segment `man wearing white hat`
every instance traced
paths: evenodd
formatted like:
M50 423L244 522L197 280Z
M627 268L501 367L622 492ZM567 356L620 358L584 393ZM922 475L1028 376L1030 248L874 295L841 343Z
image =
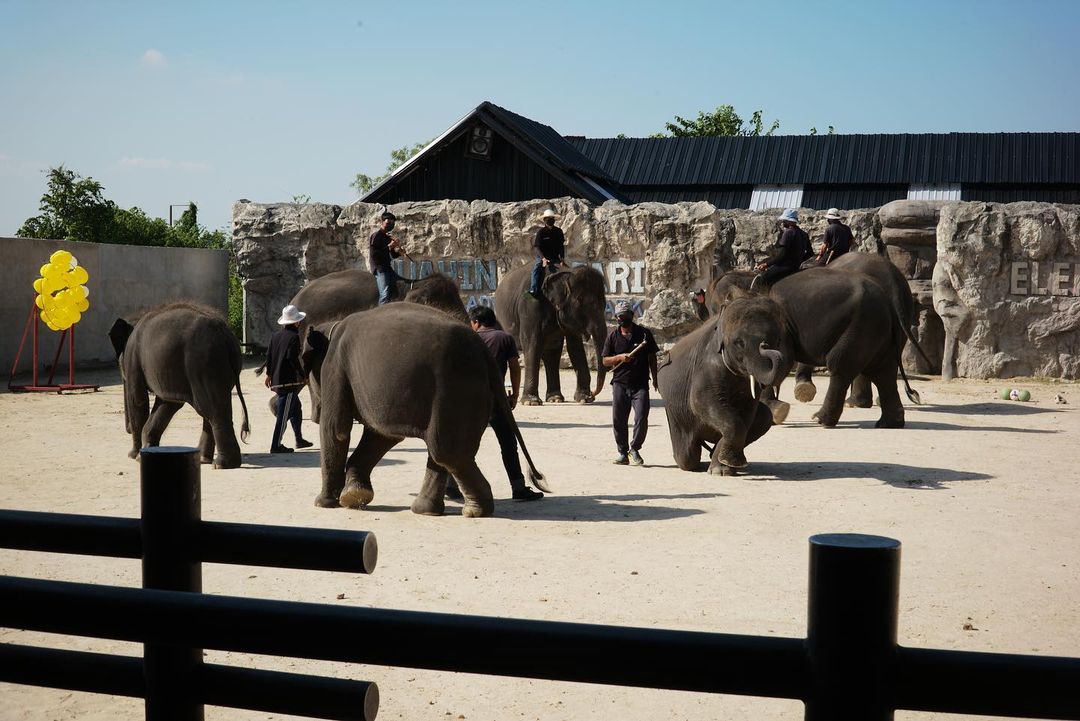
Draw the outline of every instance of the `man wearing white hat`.
M300 363L301 346L298 325L307 315L292 304L283 308L281 316L276 322L283 327L273 334L269 343L266 360L267 373L265 385L277 393L276 420L271 443L271 453L291 453L293 449L280 444L287 420L292 424L297 449L314 445L302 437L301 431L302 409L298 391L305 385L304 375Z
M601 355L603 365L613 369L611 382L613 427L617 450L614 464L642 466L644 462L639 452L647 435L650 403L649 380L651 375L653 388L657 390L657 355L659 348L650 330L634 323L634 310L628 301L620 300L615 304L614 311L619 324L606 338ZM631 409L635 415L632 440L628 432L628 422Z
M758 265L756 269L759 273L757 282L769 285L797 271L803 262L813 257L813 252L808 234L798 226L798 214L796 209L786 209L779 219L782 230L777 246L779 250L772 258Z
M821 265L826 265L850 250L854 238L850 227L843 223L838 208L830 208L826 214L827 226L822 247L820 253Z
M545 275L564 263L565 251L565 238L562 230L555 225L556 213L550 207L542 215L543 226L537 231L533 244L533 248L537 257L532 273L530 287L528 294L533 298L538 298L543 285Z

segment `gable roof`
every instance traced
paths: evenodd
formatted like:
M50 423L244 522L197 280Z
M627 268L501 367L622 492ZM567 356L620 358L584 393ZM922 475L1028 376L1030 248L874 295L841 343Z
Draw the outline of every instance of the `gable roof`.
M614 179L596 163L584 155L561 135L551 127L519 115L485 100L360 198L365 202L375 202L393 185L420 167L425 159L432 156L441 147L457 138L479 120L505 140L583 198L597 204L613 199L625 200L617 191Z
M761 184L1080 183L1080 133L948 133L944 134L904 134L589 139L572 137L569 142L612 176L620 186L754 185Z

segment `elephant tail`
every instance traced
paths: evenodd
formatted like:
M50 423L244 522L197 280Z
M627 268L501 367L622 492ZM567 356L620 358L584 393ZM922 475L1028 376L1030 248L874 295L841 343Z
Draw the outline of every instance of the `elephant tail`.
M237 376L235 385L239 399L240 400L243 412L243 421L241 427L241 440L246 444L250 435L250 430L248 412L242 391L239 376Z
M501 381L495 377L494 364L492 364L492 373L493 379L492 386L494 393L495 413L502 415L514 432L517 442L528 465L528 477L529 483L545 493L553 493L552 489L547 485L545 477L536 467L527 448L519 427L514 417Z
M918 392L913 389L910 385L903 366L902 357L902 342L896 342L896 355L900 374L904 384L906 395L911 402L917 405L921 404L921 398ZM913 344L926 361L929 362L910 329L902 321L898 315L894 315L894 322L901 326L903 332Z

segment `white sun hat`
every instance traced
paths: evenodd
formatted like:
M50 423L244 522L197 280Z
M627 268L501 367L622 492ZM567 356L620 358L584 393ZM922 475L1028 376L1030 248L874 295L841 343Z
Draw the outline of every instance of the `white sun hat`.
M554 210L549 208L544 211L541 218L553 218L558 217Z
M835 219L838 220L842 218L838 209L834 207L829 209L824 217L829 220Z
M281 325L286 325L298 323L306 317L306 313L299 311L297 307L293 305L288 305L283 308L281 316L278 320L277 323Z
M784 221L788 221L797 223L799 219L797 211L789 208L785 210L780 217L779 220Z

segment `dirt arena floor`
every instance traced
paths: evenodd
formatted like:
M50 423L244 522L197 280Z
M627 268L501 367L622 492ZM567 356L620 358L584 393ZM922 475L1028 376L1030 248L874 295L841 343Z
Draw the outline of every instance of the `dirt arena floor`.
M242 469L202 471L203 519L374 531L380 547L379 567L372 576L213 565L203 567L206 593L348 605L802 638L805 634L808 537L820 532L860 532L894 537L903 542L899 638L908 647L1080 656L1080 384L915 380L925 405L908 408L905 430L875 430L878 409L847 409L837 429L823 430L809 420L818 404L794 405L790 418L748 449L748 474L729 478L679 471L672 459L662 401L654 399L644 468L614 466L609 392L594 404L520 408L516 414L530 449L557 492L536 504L498 500L494 519L464 519L454 503L444 518L418 517L408 511L426 460L421 442L408 440L391 451L375 473L375 504L366 511L317 509L312 503L319 487L319 447L286 456L267 454L272 426L265 389L249 368L242 378L254 429ZM212 662L376 681L381 689L381 719L433 720L802 719L800 702L490 677L207 652ZM99 393L63 396L0 394L0 431L4 440L0 508L136 517L139 511L138 464L128 458L118 373L102 371L82 375L104 385ZM142 719L142 700L0 684L0 719ZM137 561L0 551L3 574L129 586L140 585ZM0 641L138 655L139 645L0 629ZM500 500L510 496L494 436L486 435L478 460ZM194 445L199 419L185 407L164 438L167 444ZM206 719L259 719L266 714L207 707ZM1003 386L1028 388L1032 403L998 400ZM926 719L936 715L898 712L898 719ZM305 434L318 442L317 427L305 421Z

